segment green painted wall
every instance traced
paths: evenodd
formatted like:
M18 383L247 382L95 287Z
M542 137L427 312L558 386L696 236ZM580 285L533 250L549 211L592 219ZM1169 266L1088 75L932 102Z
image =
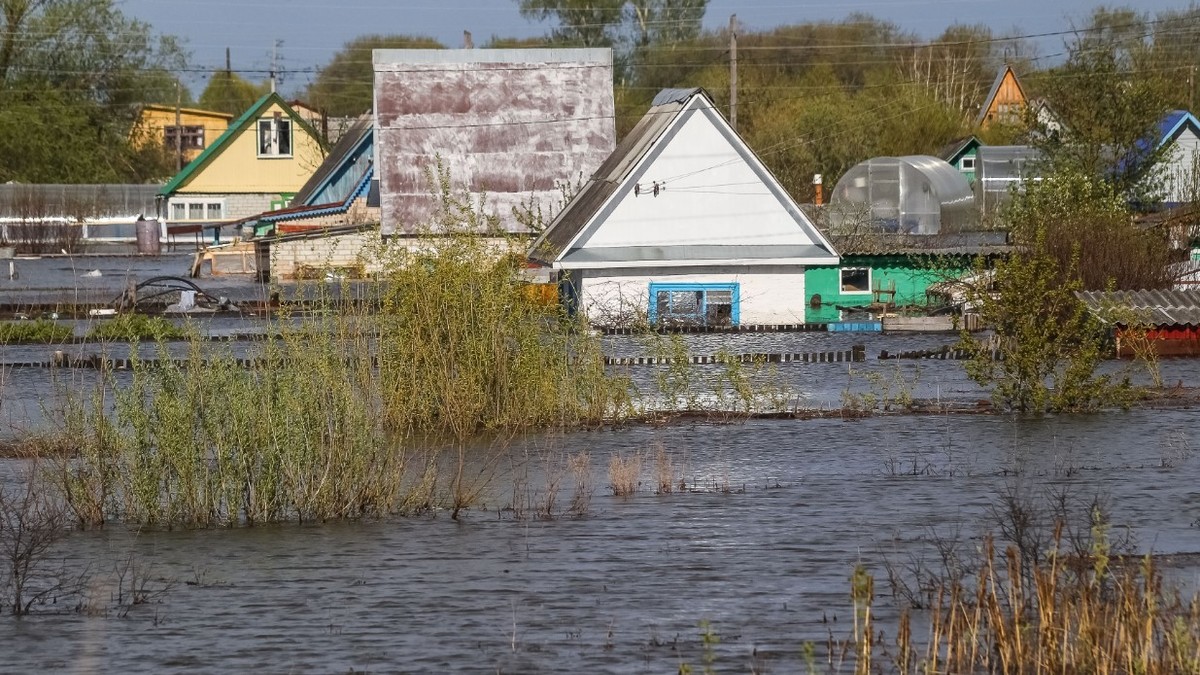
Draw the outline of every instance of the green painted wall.
M806 322L815 323L840 320L838 306L865 306L873 301L873 293L848 293L841 290L841 270L848 268L870 268L870 288L888 288L892 281L895 285L895 305L926 305L926 290L929 285L953 277L961 276L972 270L973 260L970 256L941 257L894 255L843 255L841 266L810 267L805 272ZM814 308L812 302L814 295L821 295L821 307Z

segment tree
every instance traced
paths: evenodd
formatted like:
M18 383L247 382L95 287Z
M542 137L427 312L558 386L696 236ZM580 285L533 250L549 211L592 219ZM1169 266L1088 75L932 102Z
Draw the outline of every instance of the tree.
M1064 64L1033 79L1066 129L1060 132L1047 126L1045 119L1030 119L1036 131L1031 142L1042 151L1050 172L1079 172L1105 178L1116 192L1134 202L1153 203L1161 183L1155 173L1166 149L1155 144L1159 123L1170 109L1172 84L1162 73L1145 67L1151 56L1142 17L1129 10L1099 10L1068 46L1069 56Z
M251 83L235 73L224 70L217 70L211 77L199 100L199 104L203 109L225 113L236 117L241 115L264 95L270 91L270 84L266 82L257 84Z
M316 78L308 87L305 95L308 103L332 116L344 117L361 115L371 110L373 102L374 75L372 61L372 51L376 49L443 49L444 45L430 37L397 35L365 35L348 42L318 74Z
M144 152L131 144L130 135L139 103L172 101L184 90L175 75L185 62L183 52L173 38L154 35L147 24L124 17L113 0L0 0L3 23L0 32L0 181L41 182L138 182L170 173L163 153Z
M969 298L995 332L994 343L988 344L966 338L977 350L977 356L968 365L968 374L979 383L993 386L993 398L1004 407L1025 412L1085 410L1108 404L1125 402L1130 391L1127 380L1095 373L1104 353L1105 329L1075 296L1075 291L1165 288L1169 285L1170 249L1158 234L1138 230L1132 223L1125 201L1104 179L1081 171L1063 171L1031 185L1014 199L1007 216L1017 250L990 270L977 268L979 282ZM993 359L992 347L999 351L1000 360Z
M627 7L627 16L635 31L635 43L638 48L644 48L652 44L665 45L695 39L701 32L703 20L707 8L708 0L630 0Z
M553 41L585 47L601 47L612 46L617 43L626 17L625 10L626 0L518 0L520 14L526 18L540 21L555 20L558 24L551 32Z

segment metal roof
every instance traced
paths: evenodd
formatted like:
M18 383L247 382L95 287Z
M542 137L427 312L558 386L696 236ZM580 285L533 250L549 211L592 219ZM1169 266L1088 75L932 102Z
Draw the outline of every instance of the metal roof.
M654 104L596 171L591 178L533 243L530 256L544 263L550 263L559 258L576 237L617 190L626 176L682 111L692 96L703 91L699 89L667 89L656 96Z
M1103 320L1111 321L1113 311L1124 311L1131 310L1137 314L1138 318L1154 326L1200 326L1200 291L1194 290L1185 291L1171 290L1141 290L1104 292L1094 291L1076 292L1076 296L1087 305L1090 310ZM1121 319L1117 318L1115 323L1125 323Z
M306 204L323 188L333 175L347 164L356 161L364 143L369 143L373 133L373 115L363 115L345 132L318 168L294 196L292 202L298 204Z

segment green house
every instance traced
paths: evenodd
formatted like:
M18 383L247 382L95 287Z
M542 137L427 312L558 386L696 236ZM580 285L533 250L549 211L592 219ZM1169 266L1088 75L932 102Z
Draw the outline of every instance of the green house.
M925 235L877 236L868 241L851 242L834 237L835 246L843 251L839 266L812 266L805 271L805 285L807 296L806 323L822 323L843 320L845 312L854 310L901 311L908 307L918 312L929 308L928 290L931 285L965 276L973 270L977 260L1006 254L1009 249L1004 232L987 232L950 235Z
M972 135L949 144L940 150L938 156L944 160L964 175L971 186L975 185L978 157L978 150L982 143L976 136Z

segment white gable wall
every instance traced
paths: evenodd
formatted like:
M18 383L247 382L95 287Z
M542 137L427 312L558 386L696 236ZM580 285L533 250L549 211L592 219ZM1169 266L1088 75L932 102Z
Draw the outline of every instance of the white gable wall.
M646 317L650 306L649 288L651 283L739 283L740 325L785 325L805 323L805 301L804 268L799 266L745 267L689 267L676 272L639 270L579 270L574 273L579 280L580 308L594 325L629 325L634 317Z
M1181 203L1196 200L1200 195L1195 194L1200 181L1196 175L1200 160L1200 139L1190 127L1185 127L1174 141L1168 153L1163 174L1165 192L1164 200L1169 203Z
M770 190L724 134L696 105L708 105L703 97L697 97L682 115L674 136L668 139L660 154L646 167L641 167L636 175L640 191L619 192L601 227L588 229L574 246L587 248L606 247L701 245L809 245L814 243L797 223L795 217ZM662 186L657 197L652 193L655 181Z

